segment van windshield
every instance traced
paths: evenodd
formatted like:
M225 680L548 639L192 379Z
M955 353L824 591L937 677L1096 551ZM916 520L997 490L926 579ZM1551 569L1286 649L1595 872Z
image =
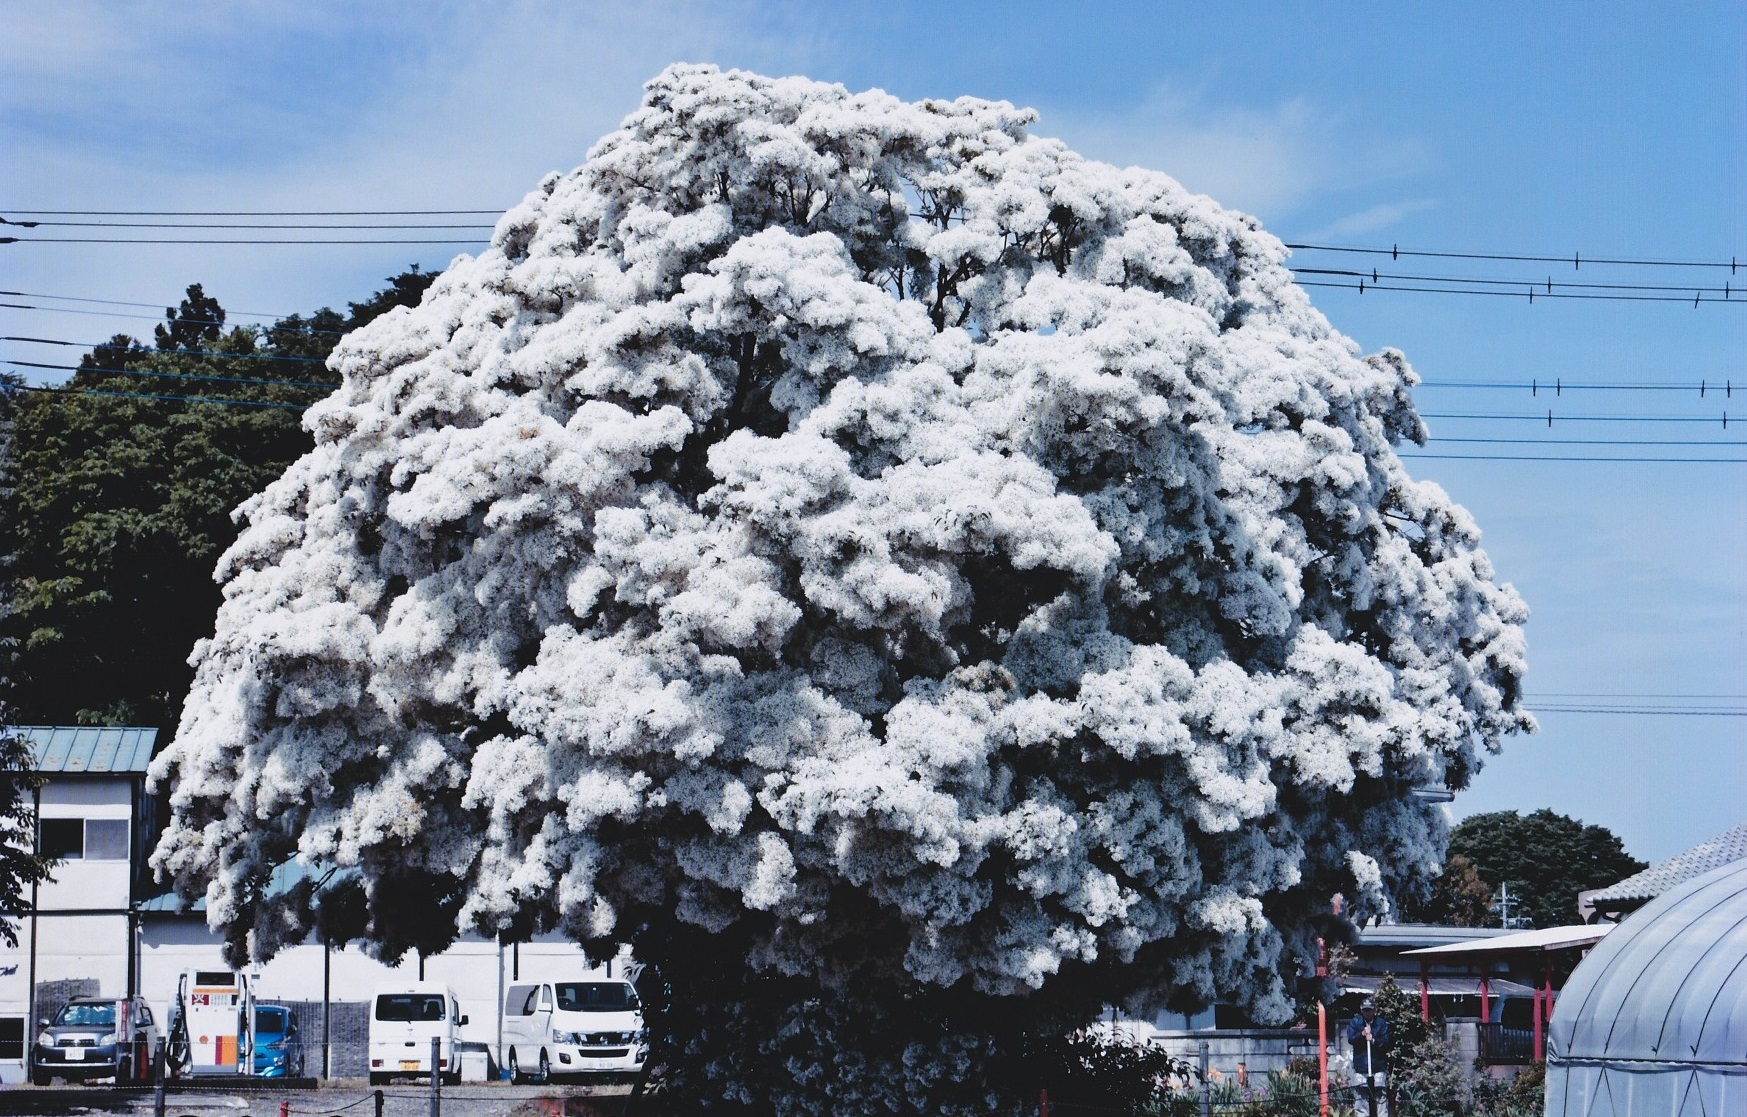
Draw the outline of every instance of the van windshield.
M70 1003L63 1007L53 1020L56 1026L113 1026L116 1021L116 1011L114 1003Z
M444 997L440 994L383 994L376 997L375 1019L382 1021L440 1021L444 1019Z
M558 983L555 988L558 1010L573 1012L638 1010L641 1006L636 994L629 984L621 982L581 982L577 983Z

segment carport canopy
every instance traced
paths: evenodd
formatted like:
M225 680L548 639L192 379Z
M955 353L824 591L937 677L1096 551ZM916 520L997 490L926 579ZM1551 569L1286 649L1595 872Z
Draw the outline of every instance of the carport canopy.
M1508 935L1404 951L1402 957L1413 957L1421 962L1421 1015L1429 1020L1429 990L1425 967L1434 962L1473 961L1479 965L1479 984L1483 1024L1489 1019L1488 999L1490 994L1487 966L1490 961L1515 956L1541 956L1542 984L1532 990L1534 1001L1533 1027L1535 1059L1544 1059L1545 1021L1551 1018L1553 1002L1551 954L1566 951L1586 951L1613 930L1614 924L1581 924L1530 930Z

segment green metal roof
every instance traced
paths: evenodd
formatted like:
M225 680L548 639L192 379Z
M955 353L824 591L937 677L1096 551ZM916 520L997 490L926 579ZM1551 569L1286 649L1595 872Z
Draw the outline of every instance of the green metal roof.
M158 731L154 728L124 727L16 726L11 731L27 739L33 748L37 770L50 775L127 775L144 774L150 762Z
M324 885L355 877L358 873L356 866L335 870L330 866L309 866L294 858L278 865L272 873L267 890L268 897L279 896L307 879L313 879L319 884ZM146 913L175 915L206 912L205 898L197 898L190 906L172 891L142 901L138 906L139 911Z

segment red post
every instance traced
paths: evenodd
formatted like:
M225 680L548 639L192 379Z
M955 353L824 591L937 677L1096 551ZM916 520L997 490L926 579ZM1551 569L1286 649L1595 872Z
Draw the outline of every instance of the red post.
M1536 1028L1536 1042L1534 1042L1534 1057L1538 1063L1546 1062L1546 1031L1553 1029L1553 961L1549 957L1541 968L1541 980L1546 990L1536 989L1536 1004L1546 1002L1545 1017L1536 1016L1536 1024L1541 1023L1541 1019L1546 1019L1546 1028Z
M289 1117L289 1101L283 1098L279 1104L279 1117Z
M1542 999L1542 991L1538 984L1534 991L1533 1012L1533 1048L1535 1060L1540 1062L1543 1058Z
M1040 1094L1038 1111L1039 1117L1049 1117L1050 1111L1050 1107L1048 1099L1047 1089L1040 1089Z
M1420 976L1419 988L1420 994L1420 1005L1422 1020L1429 1023L1430 1018L1429 1009L1429 983L1427 962L1420 960Z
M1319 1117L1329 1117L1329 1108L1327 1021L1325 1005L1319 1000L1317 1007L1318 1053ZM1328 954L1324 941L1320 937L1317 941L1319 952L1316 972L1319 979L1328 977ZM1338 914L1338 899L1335 907Z
M1328 1117L1329 1113L1328 1049L1327 1042L1326 1009L1320 1001L1317 1006L1318 1022L1318 1059L1319 1117Z

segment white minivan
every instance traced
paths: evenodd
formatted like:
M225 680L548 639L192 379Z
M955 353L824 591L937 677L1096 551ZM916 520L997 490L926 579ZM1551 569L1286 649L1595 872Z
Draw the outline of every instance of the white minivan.
M631 983L620 978L512 984L506 994L503 1036L505 1049L501 1062L515 1082L531 1077L545 1083L555 1074L635 1074L641 1070L650 1050L639 999Z
M468 1022L460 1012L454 992L444 983L419 981L378 987L373 999L369 1023L369 1079L372 1085L384 1084L397 1075L431 1075L431 1044L434 1037L439 1043L437 1072L448 1082L459 1082L457 1047L460 1027Z

